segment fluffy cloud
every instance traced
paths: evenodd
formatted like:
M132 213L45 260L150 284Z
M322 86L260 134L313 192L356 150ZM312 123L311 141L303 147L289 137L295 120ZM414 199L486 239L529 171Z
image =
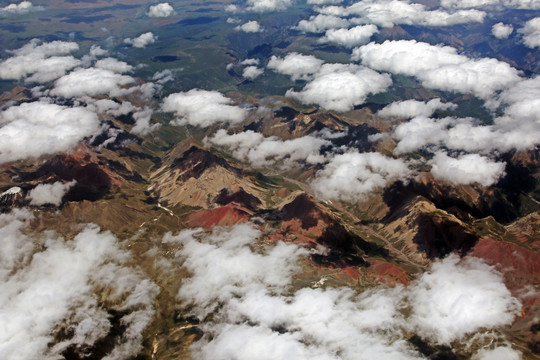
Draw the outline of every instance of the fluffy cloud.
M447 141L448 137L448 127L456 123L456 120L452 118L437 119L433 119L423 116L418 116L407 122L399 125L394 129L393 136L395 139L399 141L394 151L395 154L400 154L413 152L429 144L439 144Z
M71 56L63 56L79 49L78 43L70 42L56 41L40 44L39 40L34 39L19 49L11 51L14 56L0 62L0 79L17 80L32 75L25 81L44 83L58 78L63 75L69 70L79 65L80 61Z
M350 48L367 43L370 39L372 35L378 32L376 25L369 24L371 25L357 26L350 29L333 29L327 30L325 36L318 41L325 43L326 42L336 43L343 46Z
M442 103L439 98L435 98L427 102L425 102L414 100L408 100L395 102L388 105L377 112L377 115L387 118L401 118L410 119L419 116L430 117L436 110L445 110L457 108L457 105L452 103Z
M140 351L142 339L141 331L151 322L154 313L153 302L158 290L156 285L144 278L138 270L126 266L130 254L122 249L114 236L107 232L101 232L96 225L88 225L71 240L65 240L49 232L35 239L25 234L25 229L32 216L27 210L21 210L0 216L0 231L3 241L1 257L10 261L2 261L0 267L0 319L4 325L0 334L0 354L7 359L58 359L64 350L70 346L82 354L91 351L98 340L111 336L114 347L106 358L111 360L133 357ZM124 314L120 320L121 324L112 324L107 309L120 311ZM99 296L103 291L110 291L107 297ZM120 329L113 330L113 325Z
M157 123L150 125L151 118L153 114L153 110L149 108L145 108L145 109L138 111L133 114L133 119L135 120L135 124L129 132L139 135L145 135L159 128L162 124Z
M312 164L323 162L324 158L320 153L320 148L325 145L330 145L330 141L311 136L306 136L289 140L282 140L276 137L265 137L261 134L254 132L250 130L235 134L229 135L225 129L219 129L214 136L208 139L209 143L229 148L232 152L234 157L243 161L249 161L253 166L258 167L269 166L277 163L281 163L282 167L290 167L302 161Z
M155 36L152 32L148 32L142 34L136 38L132 39L127 37L124 41L124 43L132 45L133 47L140 48L145 48L147 45L152 44L157 40L157 36Z
M450 157L445 152L437 152L433 158L429 163L432 167L431 172L435 178L455 184L470 184L477 183L483 186L489 186L495 184L505 173L504 171L506 163L502 162L495 162L486 157L476 154L470 154L462 155L457 158Z
M343 0L307 0L307 4L314 5L326 5L335 4L339 4L343 2Z
M324 61L317 58L311 55L303 55L295 52L287 54L284 58L277 57L273 55L267 65L267 67L279 73L291 76L292 81L300 79L306 80L310 78L310 76L319 71L324 62Z
M483 328L492 328L511 324L515 316L520 313L521 305L517 299L513 298L510 292L503 283L502 275L477 258L466 258L462 260L456 255L451 255L444 260L433 264L430 270L422 275L410 290L409 300L412 306L412 312L409 322L423 338L435 340L439 344L448 344L452 341L461 339L465 334L474 332Z
M471 360L521 360L522 358L521 353L513 349L508 346L500 346L502 347L497 347L493 349L483 349L473 356Z
M391 77L387 74L380 74L368 68L363 67L350 64L324 64L314 76L314 79L309 82L301 91L297 92L291 89L286 92L286 96L294 98L305 104L317 104L325 109L339 111L347 111L352 110L355 105L362 104L368 95L384 91L392 82Z
M482 98L488 98L496 91L507 88L521 80L518 70L503 62L491 58L471 59L463 55L458 54L456 49L448 46L432 45L412 40L401 40L397 41L386 41L381 44L372 43L353 49L352 60L361 60L363 64L377 70L387 71L398 74L413 76L419 79L423 85L429 88L466 93L471 93Z
M509 24L508 25L501 22L500 22L492 26L492 33L496 38L501 39L506 39L512 34L513 30L513 26Z
M398 0L386 0L382 1L366 0L365 1L357 2L347 8L333 7L323 8L319 10L322 14L345 16L357 16L350 21L361 24L374 24L384 27L391 27L397 24L432 26L449 26L459 24L472 23L476 22L480 23L484 20L486 13L476 10L460 10L450 13L440 10L429 10L422 4Z
M316 173L315 179L311 183L313 188L319 196L325 199L339 199L347 201L351 201L364 199L371 193L386 186L390 182L400 179L406 179L411 173L411 171L406 163L399 159L393 159L385 156L379 153L360 153L352 150L348 152L334 156L324 168Z
M348 20L336 16L330 15L318 14L320 15L312 16L307 20L301 20L295 28L296 29L308 33L321 33L326 31L330 29L348 27L350 24Z
M524 26L517 31L523 35L523 41L526 46L532 48L540 47L540 17L536 17L526 22Z
M0 113L0 139L0 162L5 162L29 158L34 158L44 155L67 151L73 148L84 138L97 134L101 130L97 115L93 112L81 107L68 108L64 106L40 102L33 102L11 107Z
M161 3L159 4L150 6L150 7L147 14L149 17L168 17L174 14L174 10L172 6L168 3Z
M108 70L112 71L116 73L123 73L130 72L133 70L133 66L130 65L122 61L120 61L114 58L108 58L102 59L97 61L94 66L97 68Z
M265 12L276 11L280 11L285 10L291 6L292 6L292 0L247 0L246 3L248 11L252 11L261 13Z
M258 77L263 74L264 70L262 69L260 69L255 66L249 66L245 68L244 68L242 76L247 79L252 80Z
M182 92L169 95L164 101L162 105L162 110L166 112L173 112L177 117L175 123L178 125L187 125L206 127L220 122L231 123L237 123L243 121L247 115L247 111L237 106L231 105L232 101L217 91L209 91L197 89L193 89L186 92Z
M376 287L359 294L349 288L303 288L293 291L289 288L294 274L299 270L298 261L307 253L296 245L279 242L274 247L254 246L261 232L246 224L225 228L215 228L212 233L204 233L200 230L185 230L176 235L167 234L162 241L179 246L177 256L191 276L184 281L178 293L178 297L190 313L203 321L198 325L205 335L191 346L192 356L203 359L325 359L380 359L403 360L424 358L406 341L405 332L416 331L427 340L442 343L461 338L467 334L509 324L520 309L519 303L504 286L501 275L478 259L472 258L460 259L454 255L433 265L430 270L406 288L399 286L392 288Z
M449 8L470 8L493 7L501 7L521 9L527 9L536 10L540 9L540 3L535 0L441 0L441 6Z
M52 184L40 184L30 191L30 192L26 197L31 200L29 204L38 206L47 204L51 204L56 206L60 206L62 202L63 197L76 182L74 179L73 181L65 183L60 182L56 182Z
M118 74L110 70L97 68L89 68L85 69L78 69L56 80L54 87L50 92L50 95L68 98L84 96L95 96L105 94L112 96L119 96L122 92L121 87L132 83L136 80L130 76Z
M5 7L1 8L0 9L0 16L16 15L20 15L29 13L30 12L39 11L43 10L43 6L35 6L29 1L22 1L21 3L17 4L11 4Z
M261 32L262 30L261 26L260 25L257 21L249 21L245 23L236 27L235 29L239 31L242 31L248 33L252 33Z

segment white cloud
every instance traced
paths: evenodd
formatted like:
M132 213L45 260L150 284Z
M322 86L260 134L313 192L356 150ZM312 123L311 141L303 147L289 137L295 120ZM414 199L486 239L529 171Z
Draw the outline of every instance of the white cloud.
M435 98L426 102L414 100L409 100L393 102L377 112L377 115L386 118L398 118L411 119L418 116L429 117L437 110L445 110L457 108L457 105L452 103L442 103L439 98Z
M41 11L45 9L41 6L35 6L29 1L23 1L18 4L14 4L14 3L0 9L0 16L16 15L20 15L25 14L36 11Z
M512 25L500 22L498 23L493 25L492 29L492 33L496 38L501 39L507 39L512 33L514 29Z
M150 6L147 15L150 17L168 17L174 14L174 10L172 6L168 3L158 3L160 4Z
M343 46L350 48L357 46L362 45L368 42L373 34L378 33L377 26L370 24L371 25L358 26L348 29L331 29L327 30L325 36L320 39L319 42L327 42L336 43Z
M471 358L473 360L522 360L521 352L515 350L508 346L501 346L493 349L481 349L476 355Z
M135 124L129 132L139 135L145 135L158 129L162 124L156 123L150 126L150 121L153 114L153 110L149 108L145 108L145 109L138 111L133 114L133 119L135 120Z
M314 5L326 5L335 4L339 4L343 2L343 0L307 0L307 4Z
M258 77L263 74L264 70L256 67L257 66L249 66L245 68L244 68L242 76L247 79L252 80Z
M452 118L433 119L423 116L418 116L408 122L400 124L394 129L393 136L395 139L399 141L394 151L395 154L400 154L413 152L429 144L437 144L446 142L448 138L448 134L447 130L449 126L456 123L456 120Z
M191 276L183 282L178 294L187 311L201 320L199 328L206 334L190 347L193 358L224 360L229 359L318 359L322 360L351 359L375 359L406 360L423 358L407 341L411 330L419 331L426 340L444 343L449 339L459 339L467 334L509 324L519 310L519 303L504 286L501 275L478 259L468 258L461 260L454 255L442 261L435 262L429 271L406 288L399 286L392 288L376 287L359 294L346 287L320 289L304 288L292 291L290 287L293 275L300 270L299 260L308 253L296 245L279 242L274 246L253 246L261 233L248 223L227 228L215 228L212 233L204 233L200 230L185 230L176 235L167 234L162 241L178 245L177 256ZM438 319L446 312L456 317L443 318L438 324Z
M90 350L97 340L104 338L109 332L112 326L106 309L113 309L127 313L120 320L125 327L121 335L113 339L115 346L106 359L118 359L133 357L140 351L142 339L141 331L151 322L154 312L153 303L158 290L156 285L143 278L140 271L126 266L130 254L121 249L115 237L110 232L101 232L96 225L88 225L71 240L67 241L51 232L44 233L41 237L34 239L25 234L25 228L32 216L26 209L14 212L0 215L0 232L4 243L15 247L2 246L2 256L9 257L11 261L1 263L0 302L0 319L4 325L0 334L0 353L4 359L57 359L67 347L72 345L81 353ZM107 298L100 296L107 288L110 292Z
M174 80L175 74L178 70L165 69L165 70L158 72L154 73L153 77L152 75L152 80L157 82L159 84L163 84L170 81Z
M263 30L260 25L257 21L249 21L245 23L236 27L235 29L239 31L242 31L248 33L254 33L263 31Z
M536 10L540 9L540 3L536 0L441 0L441 6L449 8L470 8L493 7L499 8L501 7L521 9L527 9Z
M301 20L295 28L296 29L308 33L321 33L326 31L330 29L348 27L350 24L348 20L336 16L330 15L318 14L320 15L312 16L307 20Z
M0 157L0 163L29 158L34 158L44 155L68 151L77 145L83 138L98 134L101 129L97 115L93 112L81 107L68 108L64 106L40 102L32 102L10 107L0 113Z
M130 76L118 74L110 70L95 68L88 68L86 69L78 69L56 80L54 87L49 93L54 96L61 96L65 98L79 97L84 95L91 96L95 96L105 94L112 96L117 96L122 94L121 87L132 83L136 80Z
M231 105L232 101L217 91L209 91L198 89L193 89L186 92L182 92L169 95L164 101L162 105L162 110L166 112L171 112L175 113L177 117L175 123L178 125L188 125L205 127L222 122L234 124L243 121L247 115L247 111L237 106Z
M540 17L536 17L526 22L524 26L517 31L523 35L523 41L526 46L532 48L540 47Z
M289 75L293 81L300 79L307 80L315 73L319 71L324 62L324 61L317 58L311 55L303 55L295 52L287 54L284 58L277 57L273 55L267 65L268 68L282 74Z
M229 135L226 130L220 129L208 141L216 145L228 147L232 152L233 156L238 159L244 161L249 161L253 166L258 167L269 166L280 163L283 168L291 167L299 162L306 162L312 164L323 162L325 159L320 153L320 148L325 145L330 145L330 141L311 136L304 136L299 138L288 140L282 140L276 137L265 137L261 134L254 132L250 130L235 134Z
M377 70L417 77L425 87L464 93L471 93L481 98L488 98L498 91L509 87L521 80L518 71L505 62L490 58L472 59L458 53L455 48L447 46L433 45L413 40L400 40L396 41L386 41L381 44L372 43L353 49L352 60L361 60L363 64Z
M108 51L101 48L100 46L96 45L92 45L89 51L89 54L90 56L96 58L94 57L104 56L108 54Z
M56 41L40 44L39 40L34 39L19 49L11 51L14 55L0 63L0 79L16 80L30 76L26 81L44 83L58 78L63 75L69 70L79 65L80 61L71 56L63 56L79 49L78 43L70 42Z
M457 158L450 157L445 152L436 152L434 158L428 162L432 167L431 172L434 177L441 180L455 184L463 184L465 185L477 183L483 186L489 186L495 184L501 177L505 175L505 163L494 161L484 156L476 154L470 154L462 155Z
M321 13L330 15L349 16L357 16L350 21L360 24L375 24L382 27L392 27L397 24L432 26L447 26L470 23L482 23L486 15L485 12L477 10L459 10L451 13L440 10L429 10L422 4L398 0L385 0L381 1L371 0L364 0L366 1L357 2L347 8L332 6L319 9Z
M286 92L286 96L294 98L305 104L317 104L325 109L338 111L342 112L352 110L355 105L362 104L368 95L384 91L392 82L391 77L387 74L380 74L368 68L349 64L324 64L314 76L314 79L307 83L301 91L297 92L291 89Z
M250 59L246 59L239 63L242 65L252 66L253 65L257 65L261 62L257 59L253 58L248 58Z
M75 180L65 183L60 182L56 182L52 184L40 184L30 191L30 192L26 197L31 200L29 204L37 206L48 204L51 204L57 206L61 205L63 196L68 192L70 188L76 184Z
M114 58L110 58L101 59L96 62L94 66L97 68L108 70L112 71L116 73L123 73L130 72L133 70L133 66L130 65L122 61L120 61Z
M252 11L262 13L264 12L279 11L285 10L292 6L293 0L247 0L246 3L248 11Z
M343 154L335 155L323 169L317 172L311 185L319 197L326 199L338 199L346 201L360 200L366 198L373 192L384 187L391 182L400 179L404 180L412 173L408 166L403 160L390 158L378 153L359 153L355 150L351 150Z
M433 264L430 271L423 274L409 290L409 300L412 306L412 313L409 322L412 326L422 337L433 340L441 344L448 344L454 340L458 340L466 334L474 332L483 328L493 328L511 324L515 316L520 313L521 305L519 301L513 297L504 284L501 274L477 258L467 257L462 260L456 255L452 255L441 261Z
M129 44L136 48L145 48L147 45L155 43L158 37L156 36L151 32L146 32L137 37L133 39L129 38L124 39L124 43Z
M307 253L295 245L279 242L276 246L258 253L252 252L249 246L261 233L252 224L240 224L229 229L216 227L211 235L206 234L200 230L186 230L176 235L166 234L162 241L166 243L175 243L184 245L179 253L183 260L183 264L193 276L183 282L178 295L186 304L193 305L198 318L203 319L216 308L217 302L226 302L237 296L241 296L252 290L268 288L279 293L287 288L290 283L290 276L300 269L296 263L298 257Z

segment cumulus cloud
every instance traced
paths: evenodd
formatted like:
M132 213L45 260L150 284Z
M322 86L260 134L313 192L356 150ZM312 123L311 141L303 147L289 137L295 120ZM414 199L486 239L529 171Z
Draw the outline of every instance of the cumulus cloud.
M71 42L55 41L47 43L40 43L38 39L34 39L19 49L9 52L14 55L0 63L0 79L12 80L16 80L29 77L24 81L44 83L58 78L63 75L69 70L79 65L81 61L71 56L63 56L79 49L78 43Z
M305 55L294 52L288 54L283 58L273 55L267 65L268 68L282 74L290 76L292 80L296 80L300 79L305 80L309 79L313 74L319 71L324 62L324 61L317 58L311 55Z
M370 39L372 35L378 32L377 26L370 24L371 25L358 26L348 29L333 29L327 30L325 36L318 41L324 43L329 42L334 43L350 48L367 43Z
M50 95L68 98L84 96L95 96L105 94L112 96L118 96L122 94L121 87L131 84L136 80L130 76L118 74L110 70L98 68L88 68L86 69L78 69L56 80L54 87L50 92Z
M441 10L428 10L424 5L417 3L410 3L409 1L393 0L375 1L377 0L364 0L366 1L357 2L347 8L332 6L319 9L321 13L329 15L348 16L356 16L350 21L360 24L375 24L382 27L392 27L397 24L432 26L447 26L470 23L482 23L486 15L485 12L477 10L459 10L451 13Z
M400 179L405 180L411 173L408 164L400 159L395 159L387 157L379 153L360 153L355 150L351 150L343 154L335 155L325 167L316 173L315 178L311 183L311 185L320 198L329 199L338 199L348 201L360 200L366 198L371 193L381 188L383 188L389 183Z
M413 40L400 40L396 41L386 41L381 44L372 43L353 49L352 60L361 60L363 64L377 70L417 77L425 87L464 93L471 93L481 98L488 98L496 92L509 87L521 80L518 70L506 63L492 58L471 59L466 56L458 54L455 48L447 46L433 45Z
M5 325L0 333L0 354L7 359L57 359L67 347L73 347L76 352L87 355L98 340L111 336L114 347L106 359L120 359L135 356L141 349L142 336L141 331L151 322L154 313L153 302L158 290L156 285L144 278L140 271L126 266L130 256L128 252L122 249L114 236L108 232L101 232L96 225L88 225L77 235L69 241L48 232L37 238L32 238L25 234L25 229L32 216L26 209L0 215L0 231L3 241L1 256L11 260L1 262L0 303L0 318ZM125 313L120 320L122 326L112 323L107 308ZM110 292L107 297L100 296L107 288Z
M245 23L236 27L235 29L239 31L242 31L248 33L254 33L263 31L263 30L260 25L257 21L249 21Z
M504 286L501 275L478 259L452 256L433 265L429 271L407 287L376 287L358 294L350 288L302 288L294 291L290 289L293 275L300 270L298 262L307 252L296 245L279 242L274 246L254 246L261 233L248 223L227 228L216 228L210 233L204 233L200 230L185 230L176 235L167 234L162 241L179 246L177 256L191 276L182 283L177 296L190 313L202 321L199 326L205 335L191 346L192 356L203 359L329 359L389 359L402 360L423 358L406 340L404 332L417 331L428 341L445 343L451 339L460 339L468 333L509 324L519 310L519 303Z
M41 6L35 6L29 1L23 1L18 4L14 4L14 3L0 9L0 16L16 15L20 15L25 14L36 11L41 11L45 9Z
M70 108L63 106L41 102L32 102L10 107L0 113L0 139L0 162L6 162L29 158L36 158L42 155L68 151L74 147L85 138L99 133L100 125L97 115L93 112L81 107Z
M152 75L152 80L157 82L159 84L163 84L170 81L174 80L175 74L178 70L165 69L165 70L158 72L154 73L153 77Z
M501 39L507 39L512 33L514 29L512 25L500 22L498 23L493 25L492 29L492 33L496 38Z
M295 28L296 29L306 33L321 33L326 31L330 29L339 28L344 28L350 25L349 21L340 17L329 15L320 14L315 16L311 16L308 20L301 20Z
M474 332L482 328L493 328L511 324L515 316L520 313L521 303L513 297L504 284L501 274L477 258L467 257L462 260L456 255L452 255L441 261L433 264L430 271L423 274L417 281L410 290L409 300L412 306L412 312L409 322L423 338L435 340L439 344L448 344L452 341L461 339L465 334Z
M395 139L399 141L394 151L395 154L400 154L413 152L429 144L437 144L446 142L448 139L448 127L456 123L454 118L433 119L423 116L418 116L408 122L400 124L394 129L393 136Z
M506 163L502 162L497 162L478 154L470 154L462 155L457 158L450 157L445 152L436 152L434 158L428 162L432 167L431 172L435 178L455 184L465 184L465 185L477 183L483 186L489 186L495 184L505 173L504 171Z
M257 65L261 62L257 59L253 58L248 58L250 59L246 59L239 63L242 65L249 66L256 65Z
M409 100L393 102L377 112L377 115L386 118L397 118L410 119L419 116L429 117L438 110L443 110L456 109L458 105L451 103L442 103L440 98L435 98L426 102L414 100Z
M151 32L146 32L148 33L144 33L137 37L133 39L129 38L124 39L124 43L132 45L133 47L140 48L145 48L147 45L152 44L157 40L157 36L156 36Z
M237 106L231 105L232 100L215 91L209 91L198 89L193 89L186 92L174 93L165 98L161 108L166 112L174 112L176 117L175 125L188 125L205 127L222 122L234 124L243 121L247 115L247 111Z
M210 138L207 141L213 144L226 147L230 149L234 157L243 161L249 161L253 166L258 167L269 166L278 163L283 167L290 167L302 161L312 164L323 162L325 158L319 153L322 146L332 144L327 140L311 136L306 136L289 140L282 140L276 137L265 137L261 134L254 132L250 130L235 134L229 135L226 130L220 129Z
M515 350L508 346L501 346L493 349L483 349L473 356L471 360L522 360L521 352Z
M540 9L540 3L535 0L441 0L441 6L449 8L470 8L493 7L499 7L522 9L527 9L536 10Z
M314 76L313 80L307 83L301 91L297 92L291 89L286 92L287 97L295 98L305 104L317 104L325 109L338 111L342 112L352 110L355 106L363 103L368 95L382 92L392 84L391 77L387 74L380 74L368 68L349 64L324 64Z
M153 110L149 108L145 108L145 109L138 111L133 114L133 119L135 120L135 124L129 132L139 135L145 135L158 129L161 125L157 123L150 125L151 118L153 114Z
M242 76L247 79L252 80L258 77L263 74L264 70L256 67L257 66L249 66L245 68L244 67Z
M37 206L48 204L51 204L55 206L61 206L63 196L68 192L70 188L74 186L76 182L74 179L73 181L65 183L61 182L56 182L52 184L40 184L30 191L30 192L26 197L31 200L29 204Z
M123 73L130 72L133 70L133 66L130 65L122 61L112 58L108 58L102 59L97 61L94 66L97 68L108 70L112 71L116 73Z
M264 12L279 11L285 10L292 6L292 0L247 0L246 3L248 11L252 11L262 13Z
M147 15L150 17L168 17L174 14L174 10L172 6L168 3L158 3L160 4L150 6Z
M335 4L339 4L343 2L343 0L307 0L307 4L316 5L326 5Z
M532 48L540 47L540 17L536 17L526 22L524 26L517 31L523 35L523 42L527 47Z

